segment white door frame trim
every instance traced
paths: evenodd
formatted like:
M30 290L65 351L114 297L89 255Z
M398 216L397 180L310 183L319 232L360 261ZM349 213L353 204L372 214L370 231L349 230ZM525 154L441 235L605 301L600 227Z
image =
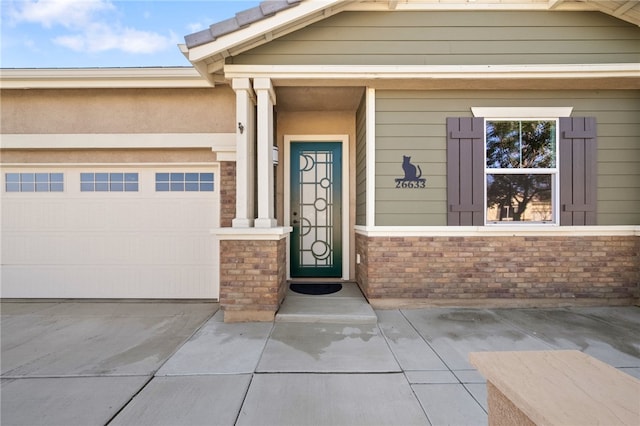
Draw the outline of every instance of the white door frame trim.
M349 175L349 135L343 134L337 135L284 135L284 227L290 227L290 216L291 212L290 199L291 194L290 187L290 173L291 169L290 158L291 149L290 148L291 142L340 142L342 146L342 240L342 280L349 280L350 258L350 242L349 214L350 210ZM287 255L286 259L287 267L287 279L290 279L290 239L288 236L287 241Z

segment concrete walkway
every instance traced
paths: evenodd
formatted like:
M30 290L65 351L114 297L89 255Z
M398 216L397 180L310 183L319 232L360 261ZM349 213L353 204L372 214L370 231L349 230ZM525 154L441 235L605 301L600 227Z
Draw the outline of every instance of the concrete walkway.
M286 322L225 324L216 304L176 303L2 302L1 425L383 425L435 424L480 425L487 424L485 381L467 362L470 351L579 349L640 379L640 307L494 310L444 308L378 311L378 324L339 324Z

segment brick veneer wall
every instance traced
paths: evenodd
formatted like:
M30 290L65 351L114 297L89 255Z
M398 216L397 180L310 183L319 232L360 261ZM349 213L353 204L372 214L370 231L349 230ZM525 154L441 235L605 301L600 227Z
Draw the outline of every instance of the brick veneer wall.
M235 217L236 189L236 162L224 161L220 163L220 177L219 181L220 201L220 227L232 227L232 221Z
M272 321L286 292L286 239L276 240L220 240L220 305L224 312L224 322L249 321Z
M578 302L582 300L605 304L631 304L637 301L640 278L640 239L636 236L531 236L433 237L369 237L357 234L356 248L361 257L360 265L356 265L357 280L363 291L373 304L378 299L408 299L453 300L491 304L486 302L508 299L528 300L530 305L550 299Z

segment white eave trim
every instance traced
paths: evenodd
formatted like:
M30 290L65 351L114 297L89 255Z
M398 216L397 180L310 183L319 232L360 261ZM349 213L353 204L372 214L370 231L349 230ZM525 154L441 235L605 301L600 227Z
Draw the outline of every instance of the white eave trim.
M281 36L301 26L305 26L332 14L331 8L337 6L344 6L349 3L342 0L314 0L310 1L304 1L295 7L281 11L272 17L254 23L248 27L223 36L213 41L187 50L188 58L192 63L198 62L214 56L238 46L248 44L252 46L257 43L258 45L268 41L276 31ZM302 24L295 25L301 19Z
M640 225L596 226L573 226L521 225L501 225L497 226L374 226L370 227L362 226L355 226L355 233L369 237L483 237L488 236L495 237L546 236L550 237L571 236L640 236Z
M577 78L640 78L640 63L623 63L619 64L550 64L528 65L355 65L236 65L230 64L225 66L225 77L229 79L236 78L246 78L267 77L275 80L282 79L328 80L353 79L376 80L407 79L544 79Z
M236 133L168 133L164 134L146 133L142 134L132 133L115 133L113 134L3 134L0 147L4 149L103 149L168 148L210 148L219 155L218 160L222 161L226 160L235 161L236 143ZM224 159L219 158L222 154Z
M76 88L210 88L211 84L205 79L192 67L165 67L160 68L62 68L50 69L46 68L38 69L0 69L0 88L7 89L53 89Z

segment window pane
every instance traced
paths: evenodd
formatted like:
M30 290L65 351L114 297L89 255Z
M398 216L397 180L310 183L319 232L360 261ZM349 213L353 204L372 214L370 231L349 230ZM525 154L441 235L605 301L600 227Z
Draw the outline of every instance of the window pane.
M156 185L156 191L160 192L164 192L169 191L169 183L167 182L157 182Z
M6 184L5 188L7 193L8 192L19 192L20 190L20 184L19 186L20 179L20 175L17 173L6 173L5 176Z
M93 182L81 182L81 192L93 192L94 190L94 186Z
M519 161L519 123L511 121L487 121L486 126L486 168L507 168L518 167Z
M126 173L125 176L125 181L128 182L137 182L138 180L138 173Z
M50 187L50 191L53 192L63 192L64 188L64 184L61 182L53 182L52 180Z
M36 192L49 192L49 183L47 182L37 182L35 185Z
M487 121L486 132L486 168L555 168L556 134L556 121L542 121Z
M487 179L487 222L502 222L506 221L521 222L549 222L553 220L552 201L552 176L547 174L488 174Z
M206 192L210 192L213 191L213 183L206 182L202 182L200 185L200 191Z
M213 175L214 177L213 173L200 173L200 180L203 182L213 182L214 180Z
M81 183L93 183L94 181L94 174L92 173L80 173Z
M156 173L156 181L159 182L168 182L169 180L169 173Z
M53 182L62 183L63 181L63 173L51 173L50 176L50 181Z
M186 182L185 185L185 189L186 191L195 192L199 191L199 186L197 182L197 181L195 182Z
M106 182L96 182L95 185L95 191L98 192L107 192L109 189L108 183Z
M36 183L35 188L36 192L49 192L49 174L47 173L36 173L35 175L35 179Z
M555 121L524 121L520 123L522 127L521 132L522 137L521 150L521 155L522 167L527 168L551 168L555 167Z
M172 182L171 185L171 191L176 191L181 192L179 191L184 191L184 182Z
M112 173L111 172L110 177L111 182L123 182L123 173Z
M35 189L34 184L33 182L24 182L21 184L21 188L20 191L23 192L34 192Z
M124 187L122 182L111 182L110 187L110 191L115 192L122 192Z
M128 192L137 192L138 190L138 183L136 182L126 182L125 185L125 191Z
M199 177L198 173L186 173L185 176L185 181L188 182L198 182Z
M98 182L108 182L108 173L95 173L95 181Z

